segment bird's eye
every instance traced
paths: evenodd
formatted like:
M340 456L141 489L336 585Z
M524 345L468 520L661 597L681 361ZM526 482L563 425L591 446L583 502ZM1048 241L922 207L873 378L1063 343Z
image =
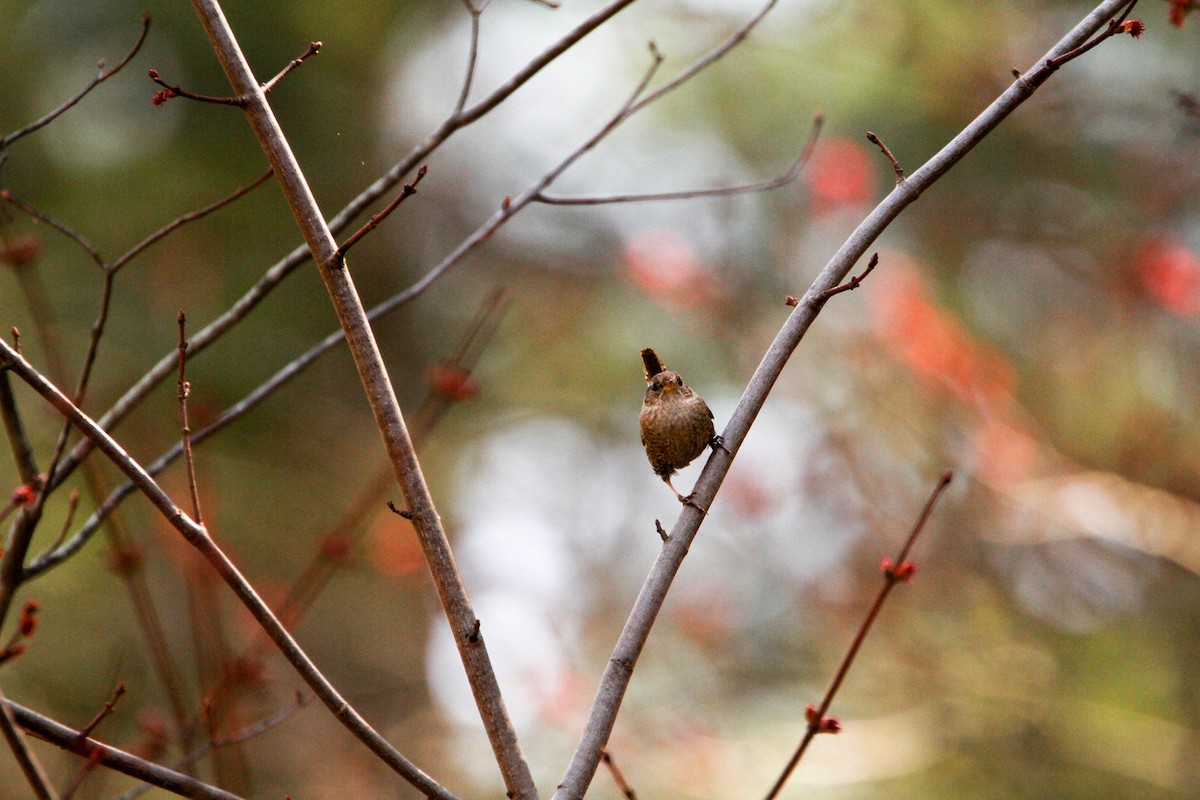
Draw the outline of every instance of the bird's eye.
M656 379L651 382L650 387L653 391L657 391L661 390L662 386L661 382Z
M675 381L676 384L681 387L683 386L683 381L681 377L680 376L676 376Z

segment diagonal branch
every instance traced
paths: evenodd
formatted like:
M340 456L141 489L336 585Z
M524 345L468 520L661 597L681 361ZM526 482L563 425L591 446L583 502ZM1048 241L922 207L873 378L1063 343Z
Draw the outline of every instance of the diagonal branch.
M0 339L0 369L9 370L45 399L70 421L133 482L167 520L216 570L275 643L292 666L340 722L395 771L430 797L454 800L454 795L424 773L379 735L339 693L295 641L251 585L210 536L206 528L198 524L179 508L144 469L110 436L6 342Z
M1036 90L1047 74L1057 69L1052 60L1084 43L1132 0L1105 0L1054 46L1024 78L1019 78L954 139L902 183L896 186L847 239L817 277L770 345L744 392L722 437L728 449L715 449L696 484L695 497L698 505L709 508L740 446L782 370L825 303L820 295L838 286L859 259L894 218L959 161ZM685 505L646 580L609 659L579 744L555 795L555 800L577 800L583 797L596 770L636 664L667 593L705 517L696 506Z
M337 258L337 245L284 134L246 60L217 0L193 0L193 5L235 94L246 99L246 117L268 158L320 272L345 335L408 509L412 512L414 524L469 679L480 714L510 797L531 800L538 795L506 708L475 615L419 463L413 443L364 308L346 265Z
M11 143L24 136L34 132L49 124L80 101L98 85L114 75L127 65L138 52L145 41L150 27L150 17L144 14L142 18L142 30L135 44L123 59L110 69L106 69L102 59L99 64L99 72L82 90L58 107L42 117L7 135L0 138L0 152L4 151Z
M90 738L81 731L70 728L10 700L3 700L4 712L10 714L21 727L40 738L84 758L167 790L180 796L202 800L242 800L239 796L202 782L183 774L156 764L119 749Z

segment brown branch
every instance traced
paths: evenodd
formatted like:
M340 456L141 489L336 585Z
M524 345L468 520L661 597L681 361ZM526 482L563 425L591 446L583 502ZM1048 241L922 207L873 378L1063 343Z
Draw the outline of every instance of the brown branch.
M866 268L862 274L857 276L852 276L850 280L845 283L830 289L825 290L818 295L819 300L824 301L840 293L853 290L859 287L865 279L873 270L877 266L879 259L878 253L872 254L872 256ZM796 303L790 303L790 305L796 305Z
M108 716L115 712L117 704L126 691L125 683L119 682L115 688L111 697L89 723L80 730L78 736L82 739L88 738L99 724Z
M369 221L360 228L335 250L334 258L338 263L343 262L347 251L364 236L373 230L407 198L416 193L416 187L427 173L427 166L423 165L419 168L416 176L411 184L405 184L400 194L385 208L371 217Z
M178 341L179 359L178 398L181 427L181 442L187 474L188 483L193 509L193 517L198 525L204 524L202 515L191 440L191 433L188 417L188 397L190 393L190 385L186 378L186 353L188 345L185 334L186 314L181 309L177 317L179 336Z
M301 55L294 59L282 70L274 77L265 83L262 87L264 93L269 93L277 83L292 71L298 67L308 58L319 53L323 45L319 40L315 42L311 42L307 49Z
M59 796L53 787L19 727L22 723L13 712L12 705L0 691L0 732L18 764L37 800L58 800Z
M98 85L117 73L128 64L139 51L147 37L150 25L150 16L142 14L142 30L134 46L120 62L110 70L106 70L103 59L98 63L99 73L81 91L61 105L41 118L5 136L0 139L0 153L18 139L48 125L80 101Z
M120 749L88 737L81 737L80 732L44 716L10 700L1 700L5 714L10 713L17 723L28 732L47 742L81 757L185 797L201 800L243 800L239 796L143 759Z
M107 265L107 269L112 272L120 270L124 265L149 247L185 225L199 220L239 199L265 183L273 175L273 170L269 167L264 173L247 186L237 188L231 193L204 207L181 215L144 238L125 253Z
M0 200L18 208L30 216L50 226L76 243L101 268L105 268L105 262L96 247L82 235L69 226L20 199L13 195L8 189L0 190Z
M826 716L860 649L891 591L897 584L908 582L914 574L915 568L908 558L917 537L922 531L938 499L952 479L952 472L946 472L942 476L927 501L918 519L900 550L895 561L885 558L882 567L883 582L881 588L835 673L834 677L819 706L815 708L810 706L806 713L808 725L801 741L782 773L766 796L766 800L774 800L779 794L815 736L820 733L837 733L841 725L835 720Z
M602 761L608 769L619 791L629 800L637 800L637 794L629 783L611 755L611 751L607 748L602 749L601 756Z
M170 84L163 80L155 69L149 69L147 73L152 82L164 88L166 92L161 92L155 95L154 101L155 105L161 105L168 100L176 96L204 103L233 106L244 108L247 103L247 98L239 96L232 97L203 95L184 90L180 86Z
M899 163L890 150L874 132L866 131L866 138L880 149L891 165L894 171L896 184L900 184L905 180L904 171Z
M137 462L114 440L9 345L0 339L0 369L9 369L71 421L86 436L131 480L164 517L211 565L270 636L293 667L339 721L391 767L429 796L451 800L455 796L427 776L378 734L338 692L281 624L251 585L210 536L205 528L194 521L172 501Z

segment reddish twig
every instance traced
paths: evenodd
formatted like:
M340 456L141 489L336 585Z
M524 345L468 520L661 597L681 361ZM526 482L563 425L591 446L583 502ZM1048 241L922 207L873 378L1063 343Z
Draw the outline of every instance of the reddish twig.
M117 704L126 691L126 687L123 682L119 682L115 688L111 698L107 701L99 712L94 716L92 720L79 731L78 737L82 739L90 737L92 733L105 718L115 712Z
M262 85L263 93L269 93L277 83L293 70L299 66L308 58L319 53L322 47L322 42L321 41L311 42L307 49L301 55L289 62L278 74Z
M608 769L619 791L629 800L636 800L637 796L634 790L625 777L613 758L609 749L606 747L601 750L601 760Z
M198 94L183 89L179 86L167 83L155 69L149 69L147 73L149 78L156 84L162 87L165 91L157 93L153 100L154 104L160 106L174 97L179 97L205 103L233 106L243 108L247 105L247 100L243 97L212 96Z
M900 550L895 561L884 557L882 566L883 582L874 602L860 626L833 679L819 706L806 709L807 726L804 736L779 778L766 796L766 800L776 798L804 754L810 742L818 733L837 733L840 729L840 722L826 715L866 637L893 588L900 583L908 582L914 574L915 568L907 558L917 537L923 529L938 499L952 479L952 472L945 472L927 501L918 519Z
M1090 40L1079 46L1054 58L1047 60L1046 65L1050 70L1054 70L1086 53L1107 39L1117 35L1129 34L1134 38L1139 38L1144 30L1144 25L1138 20L1125 21L1139 0L1131 0L1120 15L1109 22L1105 30L1099 33Z
M852 276L849 281L833 288L825 290L818 295L818 299L824 301L840 293L853 290L859 287L865 279L873 270L877 266L879 259L878 252L872 255L866 268L862 274L857 276ZM794 305L797 303L793 302L788 305ZM795 298L788 298L794 302Z
M203 524L191 439L191 432L188 419L188 397L190 393L190 385L186 378L186 353L188 345L185 334L186 314L181 309L177 317L179 336L178 341L179 359L178 398L181 427L181 441L188 480L189 489L193 508L193 516L197 524Z
M58 107L42 117L0 139L0 154L13 142L49 124L76 104L100 84L117 73L129 63L140 50L147 37L150 25L150 16L142 14L142 30L135 44L123 59L110 70L106 70L103 59L98 63L99 73L81 91Z
M415 178L411 184L405 184L400 194L382 210L371 217L369 221L360 228L335 250L334 258L339 264L344 262L346 252L364 236L373 230L397 208L405 199L416 193L416 187L427 173L427 166L423 165L419 168Z
M895 175L895 183L898 185L905 180L904 170L899 163L890 150L874 132L866 131L866 138L880 149L891 165Z

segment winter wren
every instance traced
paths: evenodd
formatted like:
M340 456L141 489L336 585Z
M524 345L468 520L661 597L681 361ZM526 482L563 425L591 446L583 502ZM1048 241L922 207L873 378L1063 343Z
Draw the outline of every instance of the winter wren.
M673 487L670 477L675 471L688 465L716 440L712 413L702 398L686 385L677 373L666 370L653 350L648 348L641 351L648 385L640 415L641 439L653 471L665 481L681 502L690 502Z

